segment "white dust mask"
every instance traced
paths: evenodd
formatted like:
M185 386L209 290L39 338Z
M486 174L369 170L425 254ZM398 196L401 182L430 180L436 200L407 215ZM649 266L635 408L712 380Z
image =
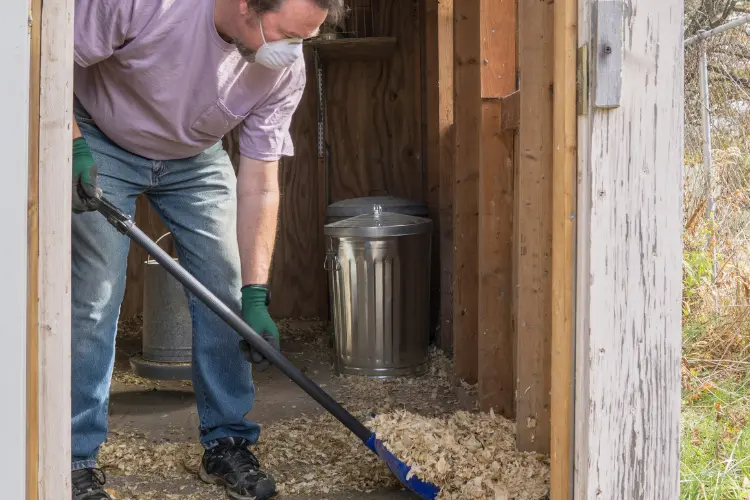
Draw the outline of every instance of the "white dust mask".
M295 62L303 53L303 43L302 39L286 39L270 42L266 42L263 32L262 21L260 21L260 28L263 44L258 50L255 56L255 62L272 69L281 69L289 66Z

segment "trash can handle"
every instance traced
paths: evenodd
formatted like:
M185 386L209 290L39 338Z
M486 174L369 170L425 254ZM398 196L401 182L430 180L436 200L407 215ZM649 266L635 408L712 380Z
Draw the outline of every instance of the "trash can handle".
M341 269L340 263L337 256L335 252L327 251L326 256L324 263L324 271L337 271ZM331 266L331 260L334 263Z
M161 236L157 239L156 239L155 243L158 244L165 236L170 235L171 235L171 232L167 232Z
M157 239L156 239L154 243L158 245L161 240L166 236L171 235L171 232L166 232L161 236ZM147 258L145 262L145 263L149 263L156 262L150 258L152 256L151 255L147 253Z

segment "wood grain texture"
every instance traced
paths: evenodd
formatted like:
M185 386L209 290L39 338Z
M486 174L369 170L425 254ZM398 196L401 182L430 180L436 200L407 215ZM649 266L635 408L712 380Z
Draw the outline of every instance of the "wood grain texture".
M620 108L608 110L589 108L587 116L579 117L579 166L580 178L577 280L577 336L575 498L671 499L680 497L679 473L681 316L683 100L683 2L679 0L632 0L624 18L623 83ZM586 0L579 4L579 45L591 41L588 24L592 1Z
M390 58L394 51L398 40L394 37L378 36L373 37L355 38L342 38L331 40L322 39L305 42L306 49L314 47L318 49L320 56L323 61L373 61Z
M577 159L576 240L575 343L575 384L573 462L574 462L573 498L584 494L588 487L588 446L589 418L588 414L590 397L585 394L588 390L588 385L580 378L585 375L584 366L588 363L590 318L588 314L590 301L590 287L586 285L590 271L591 205L591 164L590 160L591 122L588 114L590 107L590 87L582 87L577 112ZM587 1L578 3L578 47L585 47L589 44L592 33L591 26L591 15L592 5ZM587 79L585 74L577 76L581 80ZM586 107L580 104L586 100Z
M519 128L520 124L520 92L517 90L503 97L502 101L501 111L500 126L502 130L515 130Z
M499 125L502 101L498 99L485 99L483 103L482 128L482 160L479 176L479 201L480 207L478 245L479 272L478 305L478 378L479 404L482 411L493 411L508 418L513 418L515 414L514 353L514 334L512 322L512 250L514 195L513 132L501 132Z
M482 97L489 98L499 98L504 97L516 89L516 41L517 25L516 6L517 0L481 0L482 17L481 22L481 60L482 68L481 75Z
M455 134L456 142L455 148L454 227L454 257L453 268L454 288L453 292L454 364L456 376L470 384L477 383L478 355L477 332L478 276L478 250L477 245L478 223L478 185L480 157L481 93L482 89L481 72L481 0L463 0L454 5L455 30L454 35Z
M423 9L421 20L422 29L421 44L422 61L424 76L422 80L422 116L422 130L424 149L423 175L424 183L424 196L427 203L428 215L433 221L430 285L430 331L439 346L443 343L440 333L440 241L441 227L439 215L440 151L440 106L441 108L439 72L440 41L439 37L438 0L423 0L421 4Z
M440 100L439 123L439 139L440 143L439 174L440 272L440 343L443 350L452 355L453 350L453 201L455 153L454 106L454 0L439 0L437 8L438 35L440 46L438 50L438 72Z
M41 14L41 36L39 144L39 245L38 362L39 472L39 498L46 500L66 500L70 499L71 430L70 426L71 404L71 309L70 305L71 253L71 177L69 168L62 167L72 163L71 135L72 119L73 49L73 0L43 2Z
M550 410L551 274L552 120L553 41L553 2L519 2L519 46L521 115L519 133L518 199L516 252L517 292L516 314L517 318L517 446L524 451L535 451L548 454L550 445Z
M513 131L501 131L502 102L499 97L506 96L516 90L516 32L517 16L515 0L482 1L482 95L481 150L478 189L479 206L478 237L478 306L477 310L478 346L478 377L480 410L487 411L492 410L511 419L515 416L514 379L514 333L512 320L513 272L512 268L514 192Z
M26 500L38 500L39 496L39 373L39 324L38 320L39 268L39 145L40 91L41 77L40 73L41 57L41 0L33 0L29 3L32 22L30 30L29 119L29 154L27 224L27 300L26 407Z
M576 113L577 0L557 0L554 5L554 77L553 122L552 227L552 299L551 416L551 441L550 500L572 499L573 485L573 439L574 361L574 333L575 253L576 149L577 128Z
M452 352L452 332L451 328L452 308L452 241L452 183L453 165L451 127L453 118L453 0L424 0L424 74L423 83L425 90L424 121L425 137L424 157L425 179L425 191L430 217L434 220L433 242L433 265L431 293L432 324L437 328L437 343L445 352Z
M422 163L420 29L419 0L373 0L372 5L375 36L394 36L398 40L396 49L390 59L383 61L356 62L330 61L325 67L327 109L326 114L326 142L330 150L329 178L331 202L354 197L387 194L423 201L423 178Z
M306 60L307 70L307 84L299 107L293 118L290 131L294 139L295 155L283 159L280 165L279 181L281 192L281 200L276 243L271 270L270 285L272 297L270 312L275 317L288 318L314 317L328 318L328 298L327 278L323 266L325 249L322 229L325 213L321 211L319 181L316 147L316 122L315 105L317 89L312 58Z

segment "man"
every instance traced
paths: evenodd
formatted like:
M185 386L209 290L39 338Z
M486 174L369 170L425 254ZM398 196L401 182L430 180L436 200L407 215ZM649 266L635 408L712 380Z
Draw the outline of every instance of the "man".
M108 399L119 308L124 292L129 239L115 231L95 209L100 193L132 216L137 195L145 192L175 239L180 262L278 349L278 331L268 313L267 282L276 229L279 198L277 163L281 156L294 154L288 128L306 83L301 40L315 35L327 17L334 21L343 11L343 0L76 0L73 153L72 291L72 487L74 500L107 500L103 475L95 468L97 452L107 435ZM205 449L199 476L206 482L225 485L231 499L267 499L275 494L274 479L262 470L249 447L259 439L259 427L244 417L253 406L254 392L250 363L269 363L245 344L240 348L240 337L192 295L188 299L193 325L193 381L200 420L199 435ZM237 176L221 144L222 135L241 125L239 170Z

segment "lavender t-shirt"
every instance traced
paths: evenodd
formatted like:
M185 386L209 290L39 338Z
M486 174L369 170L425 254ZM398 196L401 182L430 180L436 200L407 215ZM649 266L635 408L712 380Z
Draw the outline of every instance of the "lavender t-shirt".
M155 160L177 159L195 155L220 141L223 135L241 123L240 154L253 159L272 161L294 153L288 126L300 100L305 84L304 60L300 58L290 69L274 70L244 61L234 46L224 41L217 32L213 20L214 0L75 0L75 94L103 132L114 142L130 152Z

